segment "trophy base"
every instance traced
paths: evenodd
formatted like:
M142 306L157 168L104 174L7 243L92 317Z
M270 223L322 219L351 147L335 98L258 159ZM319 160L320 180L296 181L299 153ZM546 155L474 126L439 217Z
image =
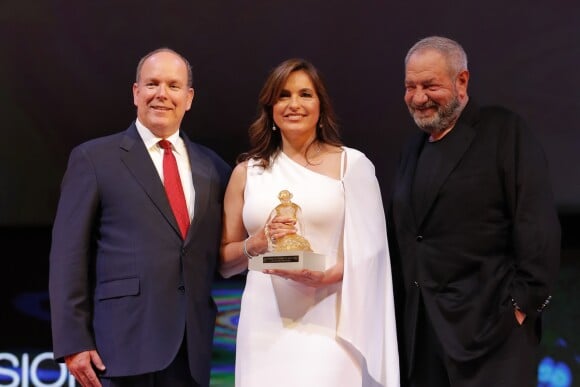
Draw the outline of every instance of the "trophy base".
M256 256L249 260L248 267L249 270L263 271L268 269L297 270L306 269L316 271L324 271L326 268L324 255L306 251L283 251L281 252L270 252Z

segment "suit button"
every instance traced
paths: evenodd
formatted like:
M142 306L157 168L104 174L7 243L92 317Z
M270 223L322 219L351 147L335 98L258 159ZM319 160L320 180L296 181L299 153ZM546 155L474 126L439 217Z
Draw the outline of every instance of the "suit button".
M423 240L423 236L422 235L418 235L417 237L416 235L416 240L417 242L421 242Z
M178 287L178 292L182 294L184 294L185 290L185 288L183 285Z

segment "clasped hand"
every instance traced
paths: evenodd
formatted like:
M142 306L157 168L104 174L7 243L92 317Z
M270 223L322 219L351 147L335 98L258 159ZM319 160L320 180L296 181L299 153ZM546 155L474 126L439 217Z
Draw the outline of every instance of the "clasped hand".
M290 217L276 216L267 223L264 228L264 233L267 239L269 238L271 242L275 243L276 239L279 239L287 235L294 234L296 233L296 219Z
M341 281L343 272L342 265L336 265L325 271L317 271L305 269L288 270L280 269L266 269L262 273L274 275L312 287L320 287L329 285ZM287 235L296 234L296 219L290 217L276 216L265 225L264 231L265 237L275 244L277 239L280 239Z

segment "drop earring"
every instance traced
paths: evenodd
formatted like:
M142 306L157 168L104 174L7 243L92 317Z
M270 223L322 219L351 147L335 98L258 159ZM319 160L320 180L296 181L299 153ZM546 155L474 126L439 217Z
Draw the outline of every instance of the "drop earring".
M276 131L277 129L277 128L275 124L275 122L272 126L272 131Z

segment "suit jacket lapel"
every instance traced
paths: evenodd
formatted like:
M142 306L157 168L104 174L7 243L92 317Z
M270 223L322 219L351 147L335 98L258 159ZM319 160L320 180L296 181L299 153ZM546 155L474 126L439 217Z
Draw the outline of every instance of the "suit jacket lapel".
M182 132L182 137L186 145L192 174L192 179L195 192L194 214L186 239L186 243L191 237L191 235L195 234L196 230L203 226L200 219L203 219L209 205L211 181L210 173L213 169L207 158L197 149L197 145L193 144L186 135Z
M419 224L419 219L412 205L412 192L413 184L418 158L425 140L427 134L419 133L411 140L411 144L409 150L409 156L407 160L407 164L403 178L403 185L405 192L402 194L408 199L403 203L406 203L405 214L406 212L405 218L414 220L414 226Z
M121 159L149 197L178 235L181 235L175 218L172 211L159 175L143 142L138 133L134 123L127 131L120 144L121 152Z
M425 198L426 202L424 213L417 216L419 226L422 224L434 203L444 183L460 161L474 139L476 132L470 122L474 117L474 108L468 104L452 131L454 135L447 139L452 141L451 146L449 147L441 166L435 173L431 181L431 186Z

